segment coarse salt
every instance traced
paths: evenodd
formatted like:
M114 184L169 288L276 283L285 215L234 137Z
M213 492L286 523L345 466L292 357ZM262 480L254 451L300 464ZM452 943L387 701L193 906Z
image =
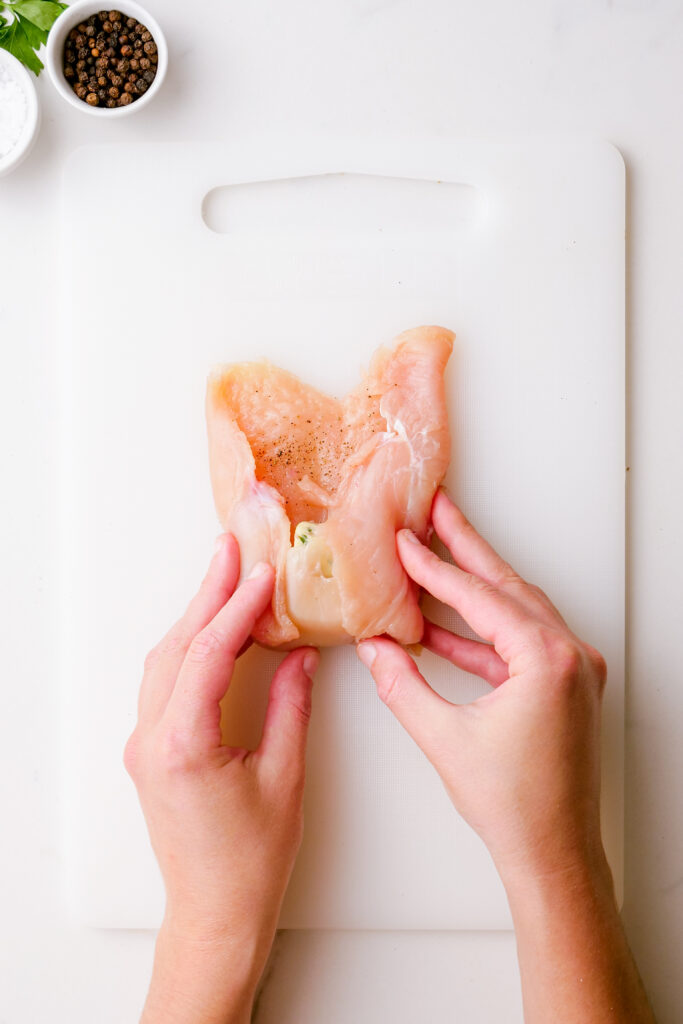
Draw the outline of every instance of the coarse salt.
M29 113L27 97L23 86L14 76L11 71L4 63L0 62L0 160L8 156L21 139Z

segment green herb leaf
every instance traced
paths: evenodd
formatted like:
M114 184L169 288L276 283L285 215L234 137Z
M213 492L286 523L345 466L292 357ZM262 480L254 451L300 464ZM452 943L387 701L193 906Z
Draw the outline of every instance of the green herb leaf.
M20 14L16 17L22 27L30 45L36 51L45 43L47 42L48 32L38 27L33 23L27 20Z
M38 76L43 66L36 53L47 40L49 31L57 18L67 8L66 4L52 0L6 0L0 3L0 47L7 50ZM11 15L13 20L7 22Z
M37 76L44 66L37 56L27 36L22 23L19 19L15 19L12 23L0 29L0 47L6 49L19 60Z
M67 5L49 0L17 0L10 7L17 15L30 22L47 33Z

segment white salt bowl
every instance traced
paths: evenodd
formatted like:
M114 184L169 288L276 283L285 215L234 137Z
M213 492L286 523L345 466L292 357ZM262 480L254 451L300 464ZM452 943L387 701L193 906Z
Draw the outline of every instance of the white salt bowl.
M24 94L26 116L21 131L11 149L0 157L0 177L17 168L30 152L38 133L40 118L40 111L37 94L31 75L21 63L4 49L0 49L0 68L14 80ZM0 110L0 118L8 116Z

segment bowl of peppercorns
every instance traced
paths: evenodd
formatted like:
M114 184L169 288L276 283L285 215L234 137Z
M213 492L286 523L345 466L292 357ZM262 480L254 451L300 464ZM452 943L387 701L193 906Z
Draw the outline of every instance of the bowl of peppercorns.
M103 9L100 3L80 0L67 8L54 24L48 39L46 61L50 76L59 93L73 106L85 112L102 117L123 116L141 109L156 95L164 79L168 62L168 53L164 36L156 20L136 2L128 2L120 9Z

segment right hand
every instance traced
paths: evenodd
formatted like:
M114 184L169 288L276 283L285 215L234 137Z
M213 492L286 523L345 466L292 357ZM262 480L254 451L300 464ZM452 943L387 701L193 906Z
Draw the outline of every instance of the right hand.
M494 687L494 691L467 705L453 705L437 694L428 684L407 652L390 639L376 638L358 644L358 656L370 668L381 698L435 766L457 810L485 841L504 881L521 872L547 875L570 870L577 863L602 862L599 807L600 780L599 757L600 705L607 672L602 655L574 635L544 593L523 580L480 536L443 491L438 493L431 511L436 532L451 552L457 565L446 564L405 529L396 536L399 554L407 574L433 595L459 612L485 643L459 637L427 621L422 644L466 671L479 675Z

